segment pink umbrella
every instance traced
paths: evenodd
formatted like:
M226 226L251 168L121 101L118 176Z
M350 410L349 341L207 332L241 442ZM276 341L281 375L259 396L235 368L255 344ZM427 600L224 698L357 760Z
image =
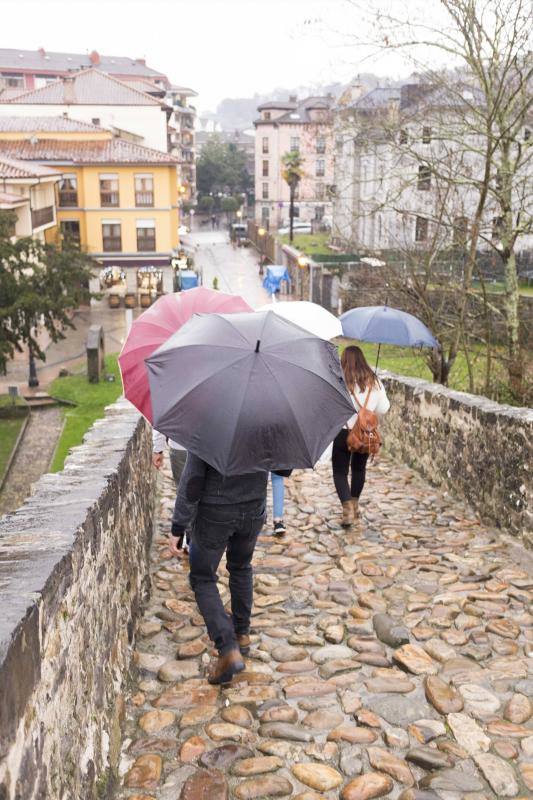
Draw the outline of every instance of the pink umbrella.
M149 356L196 313L226 313L254 311L242 297L202 287L197 287L177 293L162 296L149 308L140 315L132 325L119 357L120 366L125 397L152 423L152 408L148 375L144 361Z

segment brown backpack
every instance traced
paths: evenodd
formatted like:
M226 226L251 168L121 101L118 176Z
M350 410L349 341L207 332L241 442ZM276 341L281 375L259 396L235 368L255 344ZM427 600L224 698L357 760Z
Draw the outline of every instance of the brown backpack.
M367 409L367 405L370 395L372 387L370 386L363 406L359 403L354 393L353 397L359 408L355 424L349 431L347 438L347 447L351 452L366 453L373 457L378 454L382 444L382 440L378 428L378 417L376 413Z

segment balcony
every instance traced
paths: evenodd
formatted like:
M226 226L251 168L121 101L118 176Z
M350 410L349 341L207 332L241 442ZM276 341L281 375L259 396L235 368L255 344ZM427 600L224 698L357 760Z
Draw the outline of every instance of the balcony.
M121 252L121 236L103 236L103 252Z
M101 207L115 207L119 206L119 195L118 191L101 191L100 195Z
M135 194L135 203L137 207L154 207L154 193L151 191L136 191Z
M34 230L45 225L49 224L54 222L54 206L48 206L43 208L37 209L32 209L31 211L32 229Z
M59 207L77 207L78 203L77 192L75 191L59 191Z

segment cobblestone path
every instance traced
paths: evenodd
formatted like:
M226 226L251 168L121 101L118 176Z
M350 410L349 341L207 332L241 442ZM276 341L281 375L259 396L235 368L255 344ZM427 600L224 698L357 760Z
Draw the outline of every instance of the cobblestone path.
M296 800L391 798L406 800L480 800L533 797L533 619L530 608L533 586L530 556L516 543L480 525L466 507L435 491L408 469L385 460L371 468L363 503L364 523L347 533L338 528L338 508L328 469L295 474L288 483L287 536L280 542L264 531L255 556L255 605L252 625L253 647L244 672L227 688L210 687L203 676L211 649L187 582L186 563L171 558L165 544L174 490L167 475L162 488L159 534L153 543L153 594L138 632L135 683L127 700L121 768L120 800L216 800L290 796ZM227 578L221 578L221 588L228 599Z

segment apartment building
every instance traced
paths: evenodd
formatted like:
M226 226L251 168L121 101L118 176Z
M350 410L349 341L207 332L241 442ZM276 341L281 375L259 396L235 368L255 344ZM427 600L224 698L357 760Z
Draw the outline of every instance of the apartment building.
M196 202L196 109L190 102L191 98L198 97L197 92L190 88L172 85L166 94L166 101L173 109L170 125L172 129L170 135L170 152L178 157L180 164L180 183L179 187L180 199L184 202Z
M100 55L95 49L90 53L82 54L46 51L43 47L36 50L25 50L13 48L0 48L0 88L7 96L43 87L52 82L76 72L91 68L95 68L122 81L142 80L166 90L171 86L167 76L147 66L143 58L134 59L129 57Z
M46 169L47 182L57 182L57 228L52 224L45 232L47 241L58 241L58 237L69 238L98 260L103 266L116 265L127 267L154 266L168 266L178 242L178 225L177 158L166 152L155 150L115 136L112 132L84 122L63 117L0 117L0 159L17 159L30 164L35 171Z
M333 96L319 97L309 97L299 102L294 96L286 102L274 101L263 104L258 108L260 116L255 122L255 214L256 222L268 228L279 228L288 223L289 205L289 188L282 176L283 169L282 156L291 151L298 151L302 155L304 175L299 184L294 214L299 220L318 224L329 221L331 214L330 188L333 182L333 142L332 111L335 101Z
M485 144L483 131L476 128L474 109L484 102L482 93L470 84L458 82L447 89L425 84L406 84L398 88L378 88L353 97L335 109L334 121L335 143L332 240L340 247L370 251L440 249L464 243L478 200L478 181L482 180L484 165L482 154ZM487 250L499 240L499 217L495 200L489 191L479 244L480 249ZM526 172L517 179L516 196L529 201L529 210L525 207L524 223L533 210L531 175ZM518 240L519 250L530 250L533 246L533 236L525 232ZM527 147L532 135L532 125L521 131L517 147ZM493 181L498 181L498 169L495 163Z

